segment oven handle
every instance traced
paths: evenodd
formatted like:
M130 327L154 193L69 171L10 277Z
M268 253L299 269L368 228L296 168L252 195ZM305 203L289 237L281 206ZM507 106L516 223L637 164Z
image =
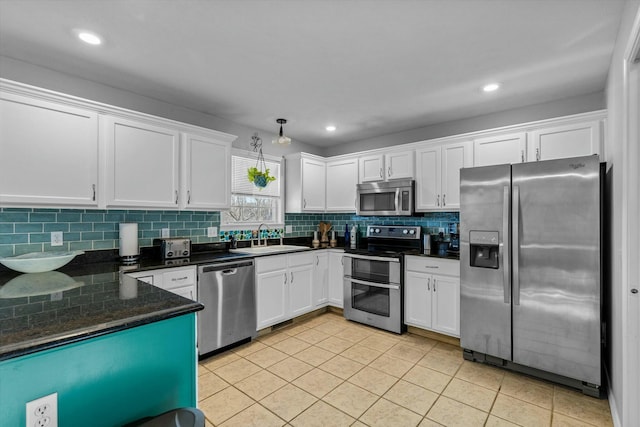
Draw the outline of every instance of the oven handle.
M344 278L350 282L363 285L380 288L395 290L399 290L401 286L397 285L389 284L390 285L365 281L348 277Z
M368 255L364 255L345 253L344 256L345 257L355 258L369 260L373 261L394 262L398 263L401 261L397 258L391 257L383 257Z

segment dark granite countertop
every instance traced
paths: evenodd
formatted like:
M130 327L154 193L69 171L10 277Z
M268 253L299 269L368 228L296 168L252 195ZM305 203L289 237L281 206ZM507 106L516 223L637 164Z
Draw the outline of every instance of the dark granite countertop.
M92 264L96 271L92 274L83 274L82 269L28 274L12 272L0 272L0 361L147 324L201 310L203 306L198 303L137 280L128 278L122 279L118 271L98 271L111 269L111 265ZM86 265L86 271L92 270L91 265Z

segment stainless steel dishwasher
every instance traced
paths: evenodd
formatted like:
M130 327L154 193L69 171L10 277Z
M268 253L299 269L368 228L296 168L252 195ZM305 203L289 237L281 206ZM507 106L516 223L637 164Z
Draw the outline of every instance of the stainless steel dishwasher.
M198 301L206 307L198 313L198 354L202 355L238 342L256 336L256 304L254 282L254 264L252 259L233 262L228 262L202 265L198 267Z

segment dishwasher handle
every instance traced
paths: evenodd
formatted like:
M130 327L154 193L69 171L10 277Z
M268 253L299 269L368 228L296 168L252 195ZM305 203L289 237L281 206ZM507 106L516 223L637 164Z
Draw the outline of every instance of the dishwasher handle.
M225 274L234 274L238 268L243 267L253 267L253 260L249 261L239 262L229 262L225 263L213 264L202 266L200 268L203 273L215 271L221 271Z

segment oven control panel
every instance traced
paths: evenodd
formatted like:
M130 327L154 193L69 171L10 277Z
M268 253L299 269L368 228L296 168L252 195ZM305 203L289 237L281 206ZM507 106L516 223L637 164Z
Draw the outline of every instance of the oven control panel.
M391 226L373 225L367 227L367 238L393 238L402 239L417 240L421 238L421 226Z

